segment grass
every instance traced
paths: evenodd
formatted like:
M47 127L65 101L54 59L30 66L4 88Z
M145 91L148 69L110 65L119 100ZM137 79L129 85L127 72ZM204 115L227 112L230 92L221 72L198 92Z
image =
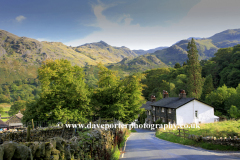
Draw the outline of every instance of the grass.
M186 133L193 135L198 135L198 136L202 135L204 137L208 136L212 136L217 138L224 137L222 138L231 136L232 137L236 136L240 136L240 120L236 121L237 120L231 120L227 121L219 122L205 124L201 124L199 128L188 128ZM157 131L156 136L159 138L173 142L182 144L205 148L205 149L214 150L237 150L237 149L231 146L215 145L207 143L201 142L196 142L196 141L181 137L176 136L172 134L166 133L163 132L167 132L170 130L174 133L177 134L179 130L166 129L166 130L161 129Z
M0 107L3 107L3 111L4 111L2 114L1 112L1 117L9 117L9 115L7 112L6 114L5 111L9 111L11 106L11 104L7 103L0 103ZM5 122L9 119L0 119L4 122Z
M134 132L138 132L133 128L129 131Z

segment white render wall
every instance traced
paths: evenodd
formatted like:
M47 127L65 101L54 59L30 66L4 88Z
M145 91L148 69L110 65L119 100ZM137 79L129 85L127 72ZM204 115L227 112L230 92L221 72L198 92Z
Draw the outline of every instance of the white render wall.
M195 100L192 101L176 109L176 122L178 125L182 124L199 123L210 123L214 122L214 108L207 105L199 101ZM195 117L195 113L196 109L198 112L198 118Z

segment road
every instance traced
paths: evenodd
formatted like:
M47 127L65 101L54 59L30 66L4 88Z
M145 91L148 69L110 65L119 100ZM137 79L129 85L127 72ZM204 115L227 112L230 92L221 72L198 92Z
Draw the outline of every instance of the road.
M190 159L195 160L221 160L240 159L240 157L232 156L225 153L213 151L211 151L199 148L192 147L174 143L156 138L155 135L155 131L144 130L136 129L137 133L132 133L130 137L128 139L126 145L125 152L122 159L127 160L155 160L160 159L173 160L177 159L178 160L186 160Z

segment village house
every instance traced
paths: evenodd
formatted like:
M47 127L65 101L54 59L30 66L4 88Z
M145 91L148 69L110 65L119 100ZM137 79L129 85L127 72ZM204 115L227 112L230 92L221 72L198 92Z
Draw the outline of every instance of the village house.
M142 106L142 108L146 108L147 117L145 122L150 124L154 122L159 119L161 119L163 123L180 124L201 123L211 123L218 120L218 116L214 116L214 108L211 106L195 98L187 98L184 90L181 90L179 96L180 97L169 97L167 91L163 91L163 99L156 101L153 99Z
M9 127L10 129L21 128L23 127L23 123L21 121L23 116L20 111L19 112L11 117L10 118L10 119L5 122L9 125Z

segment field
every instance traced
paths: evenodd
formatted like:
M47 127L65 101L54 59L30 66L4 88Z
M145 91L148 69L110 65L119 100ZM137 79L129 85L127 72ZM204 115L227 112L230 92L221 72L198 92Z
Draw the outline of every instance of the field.
M0 107L3 107L4 111L3 109L4 113L1 113L1 117L9 117L8 113L5 113L5 111L9 111L11 106L11 104L7 103L0 103ZM4 122L8 120L9 119L0 119Z
M187 128L186 135L187 138L188 134L201 136L200 135L204 137L211 136L218 138L223 137L221 138L227 137L227 138L231 137L232 138L235 136L239 137L240 135L240 120L227 120L229 121L218 122L205 124L201 124L199 128ZM186 145L190 145L200 147L207 149L218 150L235 150L237 149L231 146L226 146L216 145L200 142L196 142L192 140L174 135L173 134L165 133L166 132L172 132L176 134L178 133L178 129L172 130L174 129L167 129L165 130L161 129L157 131L156 136L159 138L173 142L182 144Z

